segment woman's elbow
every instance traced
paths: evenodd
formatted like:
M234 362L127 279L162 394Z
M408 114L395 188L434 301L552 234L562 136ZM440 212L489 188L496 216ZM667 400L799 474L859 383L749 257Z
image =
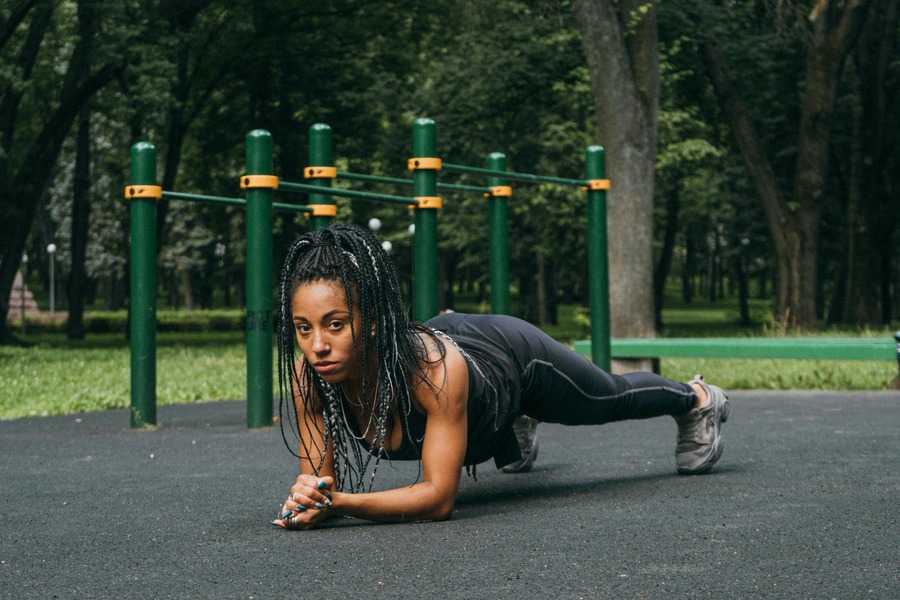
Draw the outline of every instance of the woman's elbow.
M455 502L455 498L440 501L432 510L431 520L436 521L445 521L451 519L453 514Z
M448 508L441 508L435 511L435 512L430 520L435 521L446 521L451 519L453 514L453 505Z

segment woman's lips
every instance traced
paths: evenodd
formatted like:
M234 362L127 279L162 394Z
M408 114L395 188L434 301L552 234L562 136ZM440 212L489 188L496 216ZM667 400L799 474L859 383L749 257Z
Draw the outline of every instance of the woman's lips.
M314 368L320 373L327 373L333 370L337 367L337 363L330 361L322 361L315 363Z

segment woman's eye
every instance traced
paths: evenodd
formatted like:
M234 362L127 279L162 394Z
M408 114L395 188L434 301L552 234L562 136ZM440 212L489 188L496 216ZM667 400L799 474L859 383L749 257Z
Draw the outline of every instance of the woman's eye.
M329 325L329 327L333 330L337 330L343 327L343 321L335 320L337 321L332 321Z
M309 332L310 328L308 325L298 325L297 324L296 329L300 334L305 334Z

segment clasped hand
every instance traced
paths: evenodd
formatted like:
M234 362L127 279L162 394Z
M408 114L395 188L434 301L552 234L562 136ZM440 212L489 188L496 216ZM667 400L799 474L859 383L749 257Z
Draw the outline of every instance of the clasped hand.
M301 474L292 487L290 495L282 507L280 516L270 523L277 526L288 529L310 529L327 517L328 510L332 505L332 496L329 490L334 485L334 479L329 476L319 478L313 475Z

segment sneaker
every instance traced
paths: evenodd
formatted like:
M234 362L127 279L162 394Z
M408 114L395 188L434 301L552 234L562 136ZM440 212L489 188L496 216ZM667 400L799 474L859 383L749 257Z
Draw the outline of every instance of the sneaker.
M719 460L724 448L724 442L720 434L721 423L726 422L729 414L729 404L727 396L719 387L706 384L700 374L688 383L701 385L707 394L708 401L705 406L693 409L684 415L675 417L678 427L677 445L675 450L677 470L682 474L698 474L706 472Z
M502 467L502 471L506 473L521 473L530 471L538 455L539 445L536 436L536 429L539 421L525 415L521 415L513 422L513 429L520 447L522 456L521 460L509 464Z

